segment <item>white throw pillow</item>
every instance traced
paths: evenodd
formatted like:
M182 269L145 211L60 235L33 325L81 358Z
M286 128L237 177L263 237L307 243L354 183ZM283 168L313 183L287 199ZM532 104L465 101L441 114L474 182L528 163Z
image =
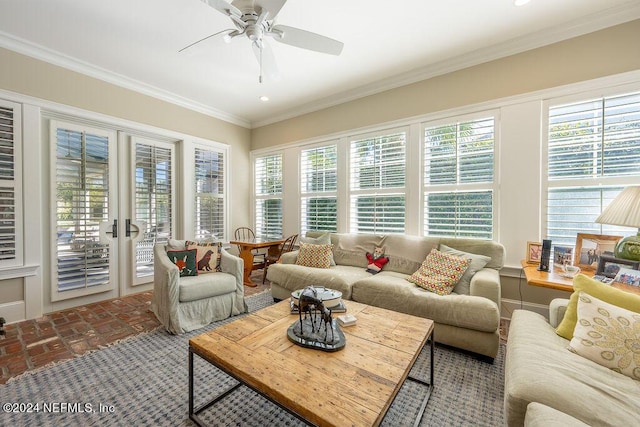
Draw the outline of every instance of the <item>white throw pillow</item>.
M578 320L569 346L569 350L594 362L637 380L640 380L640 314L608 303L598 299L584 292L579 292L577 307Z

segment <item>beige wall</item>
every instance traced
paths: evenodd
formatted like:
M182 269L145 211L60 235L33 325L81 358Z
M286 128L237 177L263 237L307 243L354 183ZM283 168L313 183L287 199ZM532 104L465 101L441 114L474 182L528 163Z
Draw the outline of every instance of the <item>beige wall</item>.
M251 146L253 150L406 118L539 90L640 69L640 19L631 22L515 55L387 91L280 122L253 129L251 137Z
M0 89L86 110L135 122L227 144L231 146L231 155L230 170L234 171L231 178L233 189L230 202L232 223L231 227L249 224L249 189L248 180L244 178L250 172L249 161L250 133L249 129L148 96L32 58L4 49L0 49Z

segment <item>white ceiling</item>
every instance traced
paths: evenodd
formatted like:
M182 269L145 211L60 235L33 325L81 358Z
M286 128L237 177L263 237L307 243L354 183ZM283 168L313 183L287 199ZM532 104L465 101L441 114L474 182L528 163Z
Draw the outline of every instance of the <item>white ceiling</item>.
M258 83L259 67L247 38L236 38L228 45L219 37L215 37L183 52L177 52L192 42L215 32L233 27L230 19L199 0L0 0L0 46L185 106L244 126L255 127L419 80L639 18L640 0L534 0L522 7L515 7L512 0L405 0L401 1L363 0L288 0L277 17L277 23L312 31L344 42L344 50L339 57L300 49L269 40L280 71L279 81L266 77L262 84ZM270 102L260 102L260 95L269 95Z

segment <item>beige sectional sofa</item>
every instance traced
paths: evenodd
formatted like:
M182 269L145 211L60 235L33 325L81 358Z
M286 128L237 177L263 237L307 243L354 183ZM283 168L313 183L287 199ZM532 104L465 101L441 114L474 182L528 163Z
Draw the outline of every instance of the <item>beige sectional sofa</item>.
M640 424L640 382L591 361L567 350L570 341L556 334L555 328L563 318L569 299L555 299L550 306L550 322L539 314L524 310L516 310L512 315L507 346L505 369L505 419L508 426L530 426L553 425L576 426L631 426ZM548 422L555 417L555 423Z
M505 252L503 246L497 242L473 239L424 237L400 235L342 234L331 233L330 237L335 265L327 269L315 268L296 265L297 252L284 253L280 263L270 266L267 277L271 283L272 296L276 299L288 299L292 291L312 285L323 286L341 291L345 299L435 320L435 341L470 351L494 359L499 347L500 304L501 292L499 270L503 265ZM417 270L433 248L440 248L440 244L472 254L483 255L490 258L486 266L472 276L468 292L440 296L420 288L405 279ZM366 252L372 252L377 245L383 247L389 260L380 273L373 275L366 271L367 265ZM308 233L306 237L318 237L321 233Z

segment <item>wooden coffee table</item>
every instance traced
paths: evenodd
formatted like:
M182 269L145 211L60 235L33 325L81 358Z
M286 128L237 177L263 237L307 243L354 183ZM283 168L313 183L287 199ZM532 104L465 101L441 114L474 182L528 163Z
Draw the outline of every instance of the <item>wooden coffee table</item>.
M421 318L346 300L348 312L357 317L357 325L342 328L347 340L345 348L335 352L325 352L294 345L287 337L287 328L297 320L297 315L291 315L289 301L283 301L191 339L189 343L189 417L198 425L204 425L198 415L241 385L249 387L309 424L332 426L374 426L379 425L405 380L409 379L422 384L428 389L416 421L416 426L421 418L433 388L434 325L432 320ZM237 385L217 396L199 408L194 408L194 353L239 381ZM430 377L427 381L410 377L409 372L428 339L431 344Z

